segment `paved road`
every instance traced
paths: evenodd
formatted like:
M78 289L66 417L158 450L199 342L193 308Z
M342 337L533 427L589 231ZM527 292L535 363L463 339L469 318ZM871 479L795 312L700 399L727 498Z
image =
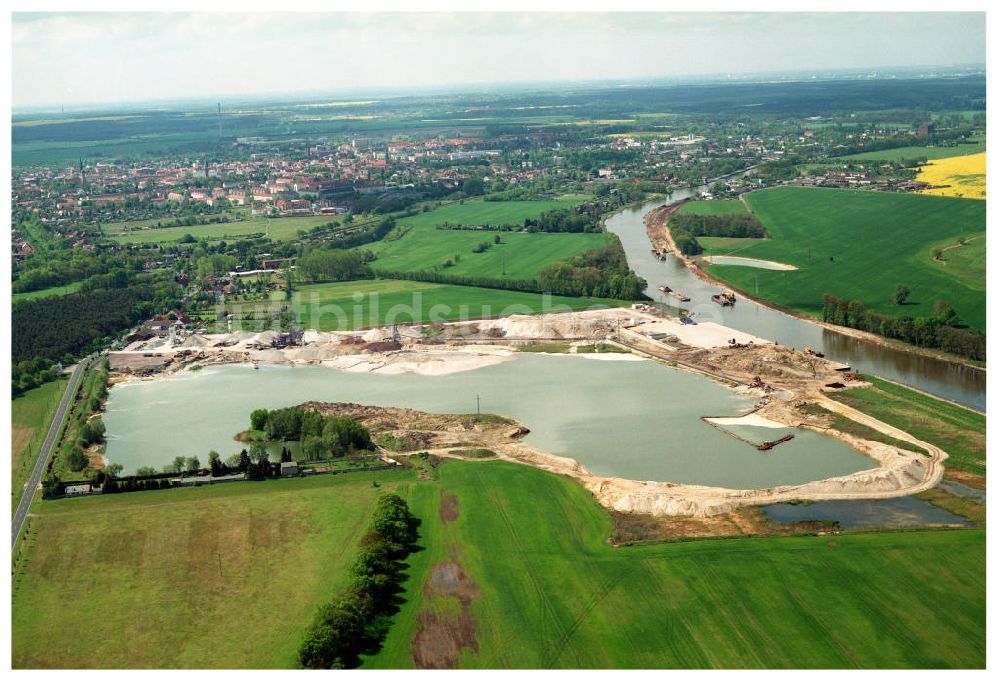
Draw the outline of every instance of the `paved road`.
M73 372L39 453L35 466L23 492L12 520L12 550L21 533L31 504L52 449L54 445L64 418L71 405L83 374L94 356L88 356L78 363Z

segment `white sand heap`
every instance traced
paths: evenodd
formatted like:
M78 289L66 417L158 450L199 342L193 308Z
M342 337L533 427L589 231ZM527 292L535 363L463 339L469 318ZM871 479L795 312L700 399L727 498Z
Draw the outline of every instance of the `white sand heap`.
M508 317L478 322L477 327L483 332L494 330L501 332L504 338L515 339L588 339L600 337L615 330L620 319L623 323L636 315L634 311L617 308L588 311L544 314L540 315L512 315Z
M684 345L700 348L709 348L728 347L730 339L735 339L737 343L744 344L766 345L773 343L765 339L712 322L701 322L691 325L682 323L678 320L670 318L656 318L645 315L638 324L629 326L625 332L639 334L645 337L662 334L675 337ZM663 342L670 344L669 340Z
M397 374L410 373L429 376L439 376L477 369L505 362L513 357L513 352L508 348L477 346L451 350L400 351L389 353L368 353L361 355L339 355L323 361L323 365L351 372L368 372L382 374Z
M739 425L769 428L787 428L787 425L781 423L767 418L756 413L752 413L738 417L704 417L705 421L721 426Z

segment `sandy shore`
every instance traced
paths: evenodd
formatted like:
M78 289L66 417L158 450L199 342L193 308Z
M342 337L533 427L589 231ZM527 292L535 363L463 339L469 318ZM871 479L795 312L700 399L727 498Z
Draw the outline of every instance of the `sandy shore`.
M783 271L788 271L799 270L796 266L775 261L754 258L724 255L719 256L711 256L703 257L702 260L709 264L716 264L714 258L724 258L728 260L745 262L748 266L752 267L754 263L765 264L772 267L764 269L769 269ZM720 264L726 265L724 262Z

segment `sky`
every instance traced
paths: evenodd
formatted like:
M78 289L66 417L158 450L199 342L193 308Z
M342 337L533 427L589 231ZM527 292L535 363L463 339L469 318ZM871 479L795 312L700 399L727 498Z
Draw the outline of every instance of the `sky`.
M232 98L279 92L349 92L353 89L382 89L541 81L634 80L788 71L985 63L986 20L983 13L763 13L747 14L725 13L422 13L418 14L122 13L14 13L12 17L12 107L69 106L185 98Z

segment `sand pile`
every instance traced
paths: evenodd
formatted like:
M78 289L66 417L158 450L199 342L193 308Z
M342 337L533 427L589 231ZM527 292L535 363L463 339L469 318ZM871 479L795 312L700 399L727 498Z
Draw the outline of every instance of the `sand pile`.
M351 372L368 372L382 374L398 374L411 373L428 376L440 376L460 372L473 370L505 362L513 357L511 349L478 346L455 350L402 351L387 353L366 353L362 355L334 355L322 361L324 365Z
M489 335L490 330L501 332L504 338L521 339L581 339L600 338L616 329L615 314L610 311L589 311L581 313L559 313L544 315L513 315L509 317L479 323L480 332Z

